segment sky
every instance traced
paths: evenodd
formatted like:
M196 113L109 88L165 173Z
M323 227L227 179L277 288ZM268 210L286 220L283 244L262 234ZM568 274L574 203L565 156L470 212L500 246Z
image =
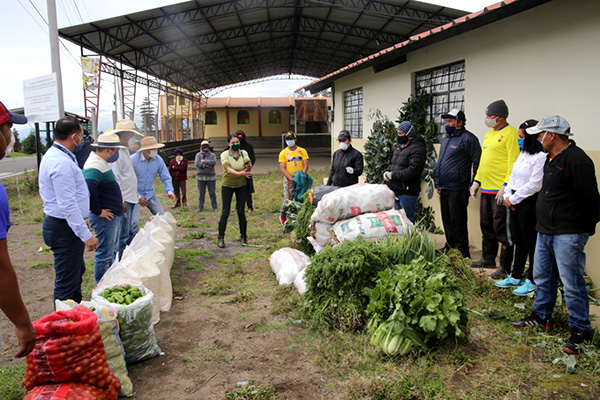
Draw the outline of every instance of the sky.
M47 0L2 0L4 4L0 30L2 57L0 63L0 100L9 108L23 107L23 81L46 75L52 73L47 19ZM155 8L181 2L181 0L55 0L59 28L85 23ZM82 72L79 60L81 52L79 47L61 39L61 49L60 56L65 110L84 115ZM279 97L292 96L295 90L311 82L311 80L271 80L264 82L228 89L217 94L218 98L229 96L236 97ZM114 91L113 78L105 74L102 80L100 96L99 131L112 127L112 116ZM497 1L491 0L430 0L429 3L460 9L470 12L477 11ZM19 130L21 138L25 138L32 126L14 126ZM136 100L136 109L141 103L143 90L139 90L140 94Z

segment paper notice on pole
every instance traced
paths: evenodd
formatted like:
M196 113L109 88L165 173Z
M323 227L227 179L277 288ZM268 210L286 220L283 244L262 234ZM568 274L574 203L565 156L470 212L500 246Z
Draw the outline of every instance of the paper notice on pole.
M58 120L60 118L59 107L57 83L57 78L55 72L51 74L31 79L23 82L24 104L25 114L28 118L30 122L49 122Z

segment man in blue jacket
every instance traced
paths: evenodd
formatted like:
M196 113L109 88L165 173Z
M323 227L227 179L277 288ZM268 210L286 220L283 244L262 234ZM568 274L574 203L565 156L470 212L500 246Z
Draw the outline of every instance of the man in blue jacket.
M468 231L467 223L468 219L467 209L469 200L469 189L477 172L481 151L481 146L476 136L465 129L466 119L464 112L458 109L453 109L442 116L446 121L445 129L446 133L441 145L438 161L434 173L434 183L440 198L441 213L446 239L446 248L457 248L465 258L470 258Z

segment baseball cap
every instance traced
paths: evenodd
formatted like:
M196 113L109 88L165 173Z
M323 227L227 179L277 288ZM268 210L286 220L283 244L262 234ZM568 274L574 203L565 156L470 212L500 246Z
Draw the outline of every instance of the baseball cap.
M465 116L464 112L456 108L455 108L444 114L443 113L440 117L444 119L451 118L461 121L465 121Z
M10 113L1 101L0 104L0 124L5 124L3 123L9 122L15 124L27 124L28 120L25 115L17 114Z
M296 134L292 131L288 131L285 135L285 139L292 138L292 139L296 139Z
M551 115L553 116L548 116L539 122L536 126L526 129L527 134L537 134L544 131L556 133L562 135L570 136L574 135L570 131L570 126L568 122L563 118L558 115Z

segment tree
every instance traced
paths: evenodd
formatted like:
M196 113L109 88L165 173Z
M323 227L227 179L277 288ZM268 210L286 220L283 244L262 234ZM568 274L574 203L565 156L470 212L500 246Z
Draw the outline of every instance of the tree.
M28 136L21 142L21 147L20 151L23 153L28 154L35 154L36 152L35 139L35 131L32 130Z
M153 132L153 129L156 124L155 111L152 106L148 97L145 97L140 107L140 114L142 118L142 131L147 135Z
M18 131L14 128L13 128L12 132L14 139L14 147L13 147L16 152L20 151L20 143L19 135Z

